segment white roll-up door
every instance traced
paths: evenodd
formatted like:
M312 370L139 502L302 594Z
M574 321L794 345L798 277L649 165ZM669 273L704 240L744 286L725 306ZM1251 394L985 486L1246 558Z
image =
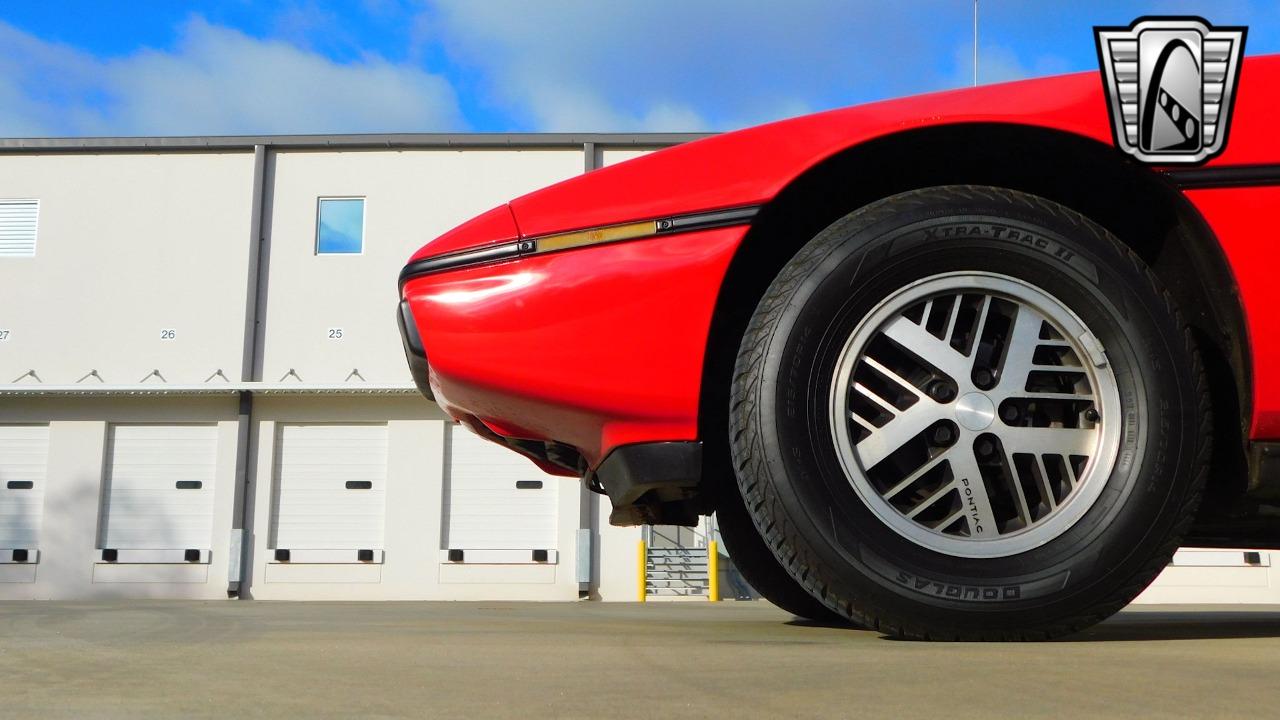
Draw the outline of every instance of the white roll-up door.
M100 547L108 549L207 550L211 547L218 436L216 424L114 424L109 427L102 507Z
M450 456L445 504L446 545L448 549L557 549L558 487L562 479L543 472L530 461L510 450L483 439L462 426L450 426Z
M283 424L278 427L275 467L275 493L272 521L271 548L283 549L379 550L383 548L388 444L387 424ZM357 553L335 555L336 561L357 561ZM287 559L285 555L277 554L277 559Z
M46 475L49 429L48 425L0 425L0 562L32 562L36 560L40 531Z

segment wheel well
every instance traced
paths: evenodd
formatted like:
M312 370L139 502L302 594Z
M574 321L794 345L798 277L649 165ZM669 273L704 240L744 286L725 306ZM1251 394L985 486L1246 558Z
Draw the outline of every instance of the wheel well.
M1214 459L1201 516L1224 509L1244 492L1246 484L1245 442L1251 395L1246 327L1233 276L1214 234L1183 195L1160 175L1096 141L1076 135L1037 127L1001 124L964 124L905 131L844 150L800 175L761 210L731 264L719 296L709 337L700 402L700 434L704 442L704 511L714 507L720 484L733 478L728 446L728 395L739 342L756 304L776 274L796 251L825 227L861 206L904 191L947 184L982 184L1014 189L1044 197L1080 212L1114 233L1152 268L1174 297L1196 337L1208 375L1214 412Z

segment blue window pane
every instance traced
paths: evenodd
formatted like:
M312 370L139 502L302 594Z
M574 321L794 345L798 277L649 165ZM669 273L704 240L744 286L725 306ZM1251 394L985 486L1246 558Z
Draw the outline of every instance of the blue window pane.
M357 254L362 252L364 217L364 199L320 199L317 235L317 254Z

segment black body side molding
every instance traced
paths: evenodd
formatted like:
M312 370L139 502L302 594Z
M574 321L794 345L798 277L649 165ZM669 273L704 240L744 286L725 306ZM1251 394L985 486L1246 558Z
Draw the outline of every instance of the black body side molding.
M1165 171L1164 175L1181 189L1194 189L1280 185L1280 165L1244 165L1221 167L1191 168Z

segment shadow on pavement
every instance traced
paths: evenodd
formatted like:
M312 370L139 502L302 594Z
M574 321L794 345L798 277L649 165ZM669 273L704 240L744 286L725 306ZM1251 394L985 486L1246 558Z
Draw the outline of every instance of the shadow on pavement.
M1257 638L1280 637L1280 612L1206 610L1202 611L1157 611L1123 612L1098 625L1093 626L1075 634L1055 639L1051 642L1077 643L1081 642L1154 641ZM785 624L792 627L855 630L866 630L860 626L850 623L817 621L796 617ZM885 635L886 640L898 640Z
M1102 623L1075 634L1056 640L1062 642L1184 640L1280 637L1280 612L1238 611L1166 611L1124 612Z
M858 630L864 630L864 627L851 621L825 620L813 620L796 616L785 624L794 627L835 629Z

